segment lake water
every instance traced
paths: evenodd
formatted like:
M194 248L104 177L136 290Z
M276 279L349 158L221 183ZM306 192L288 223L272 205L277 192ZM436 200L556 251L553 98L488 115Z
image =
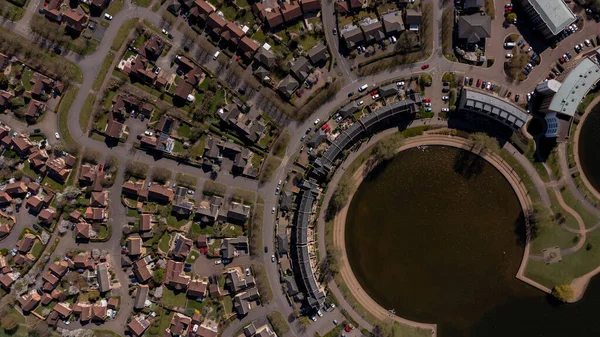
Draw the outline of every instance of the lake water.
M359 187L351 202L346 225L346 246L350 264L357 279L368 294L386 309L394 309L397 315L420 322L437 323L440 337L541 336L600 336L600 328L596 313L600 305L600 290L597 281L592 282L583 300L573 305L553 305L544 293L525 284L515 278L523 253L522 235L523 225L522 213L517 197L507 181L492 165L466 151L448 147L434 146L424 150L413 149L402 152L393 159L375 168Z
M586 118L582 126L580 133L579 144L578 149L581 166L584 174L597 191L600 191L600 108L600 104L597 104L592 110Z

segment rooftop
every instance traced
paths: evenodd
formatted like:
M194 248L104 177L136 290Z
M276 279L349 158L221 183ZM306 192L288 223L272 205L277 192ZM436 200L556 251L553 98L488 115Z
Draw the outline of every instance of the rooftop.
M563 0L527 0L542 19L553 34L556 35L562 31L566 27L575 21L575 15Z
M550 110L573 117L580 102L593 85L600 80L600 67L589 58L585 58L574 68L571 71L555 94L549 107Z

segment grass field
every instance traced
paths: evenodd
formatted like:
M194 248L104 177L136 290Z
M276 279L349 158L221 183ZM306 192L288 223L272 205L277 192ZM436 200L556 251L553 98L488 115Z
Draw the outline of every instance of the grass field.
M91 116L93 111L93 107L95 102L95 95L89 93L80 112L79 117L80 126L83 132L86 133Z
M119 50L119 49L125 41L130 31L134 28L136 23L138 19L136 17L125 22L119 29L116 36L115 37L111 46L111 49L115 50Z
M103 82L106 76L110 69L111 64L114 60L115 55L113 52L109 52L106 57L100 70L94 82L92 89L96 91L100 90Z
M169 289L165 287L163 287L163 295L161 300L162 304L168 307L185 307L186 303L186 297L185 292L182 292L176 293Z

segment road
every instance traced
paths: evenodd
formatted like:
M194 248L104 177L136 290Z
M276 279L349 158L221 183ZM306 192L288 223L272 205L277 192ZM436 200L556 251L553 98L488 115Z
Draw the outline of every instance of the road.
M442 74L447 71L463 72L470 77L486 79L521 93L532 91L536 84L545 78L549 67L558 56L570 49L572 45L598 32L598 25L588 21L583 29L567 38L555 50L547 50L542 53L542 65L535 68L527 80L520 82L512 82L504 76L502 63L504 51L500 46L505 35L516 30L513 26L506 30L498 24L501 20L495 20L492 28L493 38L489 39L488 52L496 60L493 66L489 68L477 67L448 61L443 56L441 50L441 32L434 30L433 51L428 59L414 64L401 65L375 75L359 78L351 71L346 59L339 55L338 38L331 33L336 24L333 12L333 1L323 0L322 5L323 24L327 41L337 62L337 67L344 84L343 88L326 103L313 113L310 119L300 122L292 121L287 126L290 133L290 143L280 166L272 179L261 186L256 181L232 176L227 173L220 173L216 181L229 185L255 191L261 194L265 200L263 232L264 245L268 247L270 252L274 252L275 217L271 213L271 207L276 207L277 198L273 193L279 179L283 180L291 168L293 160L301 144L300 139L307 128L312 126L312 121L318 118L324 120L339 106L348 100L347 93L355 90L362 84L378 84L417 75L421 73L431 73L434 77L434 86L427 92L432 92L436 98L435 92L441 90L440 82ZM88 94L92 92L92 85L118 31L123 23L132 18L145 19L157 26L161 25L161 15L150 10L132 5L131 0L126 0L123 10L115 15L95 53L84 57L68 53L66 57L77 64L84 70L83 79L74 102L69 111L68 128L74 139L84 147L105 153L108 149L104 143L88 138L79 126L79 112ZM186 173L199 177L200 185L210 177L200 169L164 159L157 159L143 152L135 150L130 147L111 147L110 154L116 156L122 169L131 160L140 161L155 167L159 167ZM255 310L240 323L233 324L227 332L237 331L234 327L249 321L252 317L263 315L266 311L278 310L287 317L293 312L286 300L279 282L279 274L277 264L271 262L270 254L262 254L259 258L266 266L270 283L274 292L274 299L267 307ZM119 235L125 214L121 206L112 204L120 193L120 186L123 180L122 171L111 191L111 215L113 226L113 238L102 246L119 251ZM3 21L3 26L24 37L34 41L38 38L30 31L29 22L36 13L38 3L31 1L24 18L18 22ZM440 25L442 9L441 2L434 4L434 21ZM182 45L183 33L173 29L173 45L178 46ZM503 13L502 2L496 1L496 13ZM124 325L118 326L122 319L120 314L114 328L121 332ZM347 304L343 307L350 312L353 317L360 318ZM312 323L311 329L305 333L310 336L317 330ZM443 105L439 100L434 103L435 112ZM429 63L429 69L422 71L421 66ZM298 335L296 327L292 324L292 332ZM127 296L123 293L121 301L128 301ZM120 281L124 275L116 274Z

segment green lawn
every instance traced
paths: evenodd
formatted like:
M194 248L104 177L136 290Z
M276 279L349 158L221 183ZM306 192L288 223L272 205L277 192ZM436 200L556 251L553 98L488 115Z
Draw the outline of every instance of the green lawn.
M31 169L30 164L28 160L27 159L24 163L23 169L23 173L28 176L32 178L36 178L38 175L36 172Z
M124 0L114 0L112 1L111 1L109 6L107 10L106 11L108 14L113 16L115 15L123 9L124 5Z
M202 156L204 152L205 141L207 137L207 135L205 134L203 134L198 141L194 146L192 149L192 154L194 157L198 156Z
M226 315L228 315L232 313L233 305L232 300L230 296L225 296L222 300L222 305Z
M103 82L106 76L110 69L111 64L114 60L115 55L113 52L109 52L105 58L102 66L94 82L92 89L96 91L100 90ZM121 1L115 1L118 3L124 3ZM115 2L114 0L111 4L111 7Z
M227 223L223 225L222 234L225 237L230 237L234 238L243 235L243 230L242 226Z
M80 111L79 118L80 126L82 130L86 133L89 122L90 119L93 111L93 107L95 102L95 95L91 94L88 94L83 106Z
M209 112L210 114L214 114L217 110L217 108L221 106L223 104L225 93L223 89L218 89L216 93L215 94L213 103L211 104L209 108Z
M161 238L158 245L159 249L166 253L169 249L170 236L169 233L165 232Z
M68 113L71 106L77 94L78 90L76 86L71 86L67 92L64 95L61 100L60 108L59 113L59 131L63 142L69 146L75 146L78 150L79 146L78 143L74 140L70 134L68 127Z
M42 185L45 186L49 186L52 190L57 191L62 191L64 187L63 185L57 182L48 176L46 176L42 181Z
M21 81L24 88L28 91L30 91L32 88L31 80L34 72L29 68L27 68L22 72L22 76Z
M191 133L190 132L191 129L189 124L183 122L177 130L177 133L180 137L189 138Z
M162 304L168 307L185 307L186 305L186 297L185 292L174 293L173 291L165 287L163 289L163 295L161 300Z
M34 245L31 250L31 253L36 259L40 257L42 252L43 252L44 246L42 243L36 240L35 244Z
M0 0L0 8L3 8L0 12L0 16L4 17L12 21L16 22L22 19L25 13L25 8L27 7L27 3L24 4L23 7L17 6L11 3L6 0Z
M275 331L278 336L282 336L289 332L290 328L285 318L281 312L277 311L274 311L267 315L269 321L273 327Z
M132 3L138 6L143 7L148 7L152 2L152 0L132 0Z
M188 232L188 237L191 238L195 238L199 235L213 235L216 233L214 227L212 226L206 226L202 227L198 224L195 221Z
M598 223L599 219L593 214L586 209L583 205L571 192L568 188L563 189L565 190L561 190L561 194L565 202L578 213L583 219L586 228L590 228L594 226Z
M263 31L261 28L252 35L252 39L253 39L261 43L263 43L266 41L267 37L267 36Z
M176 228L180 228L186 224L189 220L189 218L179 218L172 214L170 214L167 218L167 224L172 227Z
M130 31L134 28L136 23L138 19L136 17L125 22L119 29L112 43L111 48L111 49L115 50L119 50L119 49L125 41Z
M308 51L317 44L320 40L319 40L314 36L310 34L304 34L300 39L299 43L303 48L306 51Z
M173 148L173 152L178 153L182 153L184 151L184 147L183 142L182 142L176 138L174 144Z
M237 15L237 11L235 7L224 5L226 6L222 6L220 9L222 12L225 19L225 20L230 21L234 21Z
M187 263L193 263L200 255L201 254L197 251L193 250L188 256L186 260ZM193 241L193 238L192 239Z

